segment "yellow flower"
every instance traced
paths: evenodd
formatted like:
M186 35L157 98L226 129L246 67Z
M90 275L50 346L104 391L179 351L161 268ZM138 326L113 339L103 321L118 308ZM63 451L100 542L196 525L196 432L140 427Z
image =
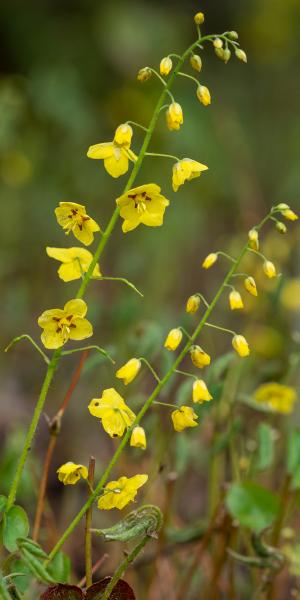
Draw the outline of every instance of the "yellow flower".
M63 281L67 282L81 278L83 273L87 272L94 256L87 250L83 248L72 247L70 248L58 248L46 247L46 251L48 256L60 261L62 263L58 269L58 275ZM101 276L99 266L97 263L93 271L93 276Z
M77 483L81 477L86 480L88 476L88 470L85 466L80 464L76 464L72 462L67 462L57 469L58 477L59 481L60 481L65 485L69 485L69 484L73 485Z
M135 447L141 448L142 449L146 449L146 444L147 446L145 431L142 427L138 426L133 429L130 441L130 446Z
M170 104L166 113L166 118L167 126L169 130L179 130L181 125L183 124L183 114L182 109L179 103L175 102L174 102Z
M170 57L165 57L161 60L160 65L160 74L163 75L167 76L170 72L172 69L172 65L173 67L172 61Z
M87 310L87 304L81 299L74 299L69 301L65 304L64 309L52 309L44 311L38 319L38 325L44 330L41 336L42 342L47 349L56 349L64 345L68 339L79 341L90 337L93 333L92 325L85 317Z
M150 68L148 67L146 67L139 70L137 76L137 80L141 82L144 82L150 79L152 75L152 72Z
M193 69L197 71L198 72L200 72L202 68L202 61L200 56L195 54L193 54L190 58L190 63Z
M194 17L194 21L196 25L200 25L203 24L205 17L204 18L204 13L200 12L197 12Z
M65 231L67 235L72 231L75 237L85 245L90 245L94 239L94 232L100 231L99 225L90 217L86 214L86 210L84 206L73 202L60 202L58 207L55 210L56 217L59 224Z
M104 487L104 492L100 497L98 501L98 508L104 510L109 510L115 508L121 510L130 502L134 500L138 489L146 483L148 479L148 475L144 474L138 474L129 478L124 476L115 481L111 481Z
M192 408L185 406L181 406L180 408L172 412L171 416L173 424L175 431L180 432L189 427L197 427L197 421L198 417Z
M161 188L155 184L146 184L132 189L125 193L116 200L117 205L120 207L120 215L124 220L122 227L123 232L125 233L134 229L141 223L145 225L154 227L162 225L165 208L169 205L169 201L164 196L160 194Z
M248 233L248 239L249 247L257 251L259 250L259 241L258 232L257 230L253 228Z
M246 63L247 63L247 56L245 52L242 49L238 48L235 50L235 54L238 59Z
M264 260L263 267L264 273L266 274L268 278L273 278L277 275L275 266L271 261L267 260L265 262Z
M289 208L282 210L281 213L287 220L295 221L296 220L299 218L297 214Z
M186 304L186 312L189 313L196 313L200 305L200 297L196 294L189 297Z
M114 388L110 388L103 391L102 397L96 399L92 399L88 407L90 413L94 416L101 419L102 425L105 431L112 437L121 437L126 429L135 421L135 415L126 404L123 399Z
M172 182L173 190L176 192L179 188L179 186L184 185L185 181L189 181L192 179L200 176L202 171L209 169L206 165L188 158L185 158L174 164L173 169Z
M295 401L297 399L295 390L291 387L283 385L277 383L269 382L271 383L266 383L258 387L254 394L254 398L256 402L266 404L270 408L277 412L285 414L290 413L293 411Z
M253 277L249 276L244 281L244 286L245 288L251 295L256 296L258 295L257 290L256 283Z
M232 345L234 349L241 357L245 357L249 355L250 353L249 346L247 341L244 336L240 335L235 335L232 339Z
M202 267L206 269L210 268L217 260L218 258L218 254L216 253L210 253L204 260L202 264Z
M164 343L164 347L171 351L175 351L181 342L183 334L182 333L181 329L177 328L173 328L175 329L170 330Z
M123 379L125 385L129 384L130 382L134 380L140 370L141 366L141 362L139 359L133 358L132 358L116 372L116 377L120 379Z
M200 102L205 106L207 106L211 104L211 96L209 90L206 86L202 85L199 85L197 89L197 96Z
M87 156L90 158L104 160L104 166L106 170L112 177L117 178L127 172L129 167L129 160L135 162L137 158L130 148L131 141L133 132L131 126L126 123L120 125L116 130L113 142L101 143L93 145L88 149Z
M201 403L204 401L209 401L213 398L210 393L207 387L205 382L202 380L198 379L194 381L193 386L193 402L196 403Z
M200 347L201 346L195 345L190 350L191 359L194 365L199 368L204 368L204 367L209 365L211 361L211 360L210 356Z
M231 310L242 309L244 308L244 306L242 298L240 294L237 290L232 290L229 295L229 303Z

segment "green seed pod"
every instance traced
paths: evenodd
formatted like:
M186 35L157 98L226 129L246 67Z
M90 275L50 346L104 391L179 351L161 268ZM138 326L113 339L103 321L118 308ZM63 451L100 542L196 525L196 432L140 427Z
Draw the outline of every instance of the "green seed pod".
M162 524L162 514L159 508L153 505L144 505L136 510L132 511L114 526L100 530L93 530L96 534L103 535L106 541L110 541L117 540L126 542L135 538L138 537L147 535L151 537L157 537L157 534Z

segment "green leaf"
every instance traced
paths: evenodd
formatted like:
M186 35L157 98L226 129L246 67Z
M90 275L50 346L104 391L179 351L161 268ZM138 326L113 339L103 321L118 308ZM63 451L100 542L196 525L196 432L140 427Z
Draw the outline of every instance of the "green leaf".
M2 518L2 514L4 511L6 506L7 500L6 496L2 495L0 495L0 519Z
M29 532L29 523L27 515L24 509L19 506L15 505L10 508L8 512L4 514L2 525L2 534L3 544L9 552L15 552L18 548L17 539L21 537L26 537Z
M48 571L55 580L63 583L67 583L69 579L71 568L71 562L69 556L68 556L62 552L58 552L48 567Z
M287 458L287 469L292 478L291 484L294 489L300 489L300 430L294 430L290 432L288 439Z
M239 484L234 482L230 487L226 497L226 504L229 511L232 516L239 520L240 524L258 532L269 526L274 521L278 514L279 508L279 499L274 493L259 485L252 482L246 482Z
M273 434L272 429L268 423L261 422L259 425L257 434L258 438L258 451L256 463L255 465L257 470L263 470L271 466L274 456L274 445Z

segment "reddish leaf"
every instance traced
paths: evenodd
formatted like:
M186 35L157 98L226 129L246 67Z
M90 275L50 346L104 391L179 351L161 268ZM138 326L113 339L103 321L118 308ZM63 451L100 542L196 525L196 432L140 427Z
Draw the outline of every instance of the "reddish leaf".
M63 584L58 584L48 588L45 592L41 595L40 600L84 600L85 596L81 589L76 586Z
M135 596L133 591L131 587L123 580L119 580L110 596L109 595L109 600L135 600ZM94 584L87 589L86 596L86 600L100 600L100 595L105 589L111 579L110 577L107 577L102 580Z

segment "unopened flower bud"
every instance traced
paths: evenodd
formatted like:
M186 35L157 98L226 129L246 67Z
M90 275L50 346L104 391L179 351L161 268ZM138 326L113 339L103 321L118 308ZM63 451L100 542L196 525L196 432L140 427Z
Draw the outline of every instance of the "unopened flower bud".
M253 228L248 233L248 242L251 249L258 251L259 249L259 241L258 232L257 230Z
M115 132L114 141L114 142L120 146L130 146L133 133L132 127L127 123L125 123L118 126Z
M197 96L200 102L205 106L210 105L211 103L211 96L209 90L206 86L200 85L199 85L197 89Z
M222 60L224 60L224 50L223 48L215 47L215 53L218 58Z
M245 52L242 49L238 48L235 50L235 54L238 59L246 63L247 63L247 56Z
M173 64L171 58L169 57L165 57L161 60L160 65L160 74L163 75L167 76L170 72L172 69Z
M256 283L253 277L249 276L244 281L244 285L245 289L252 295L255 296L259 295L257 293L257 291Z
M234 349L241 357L245 357L249 355L250 352L248 343L244 336L240 335L235 335L232 339L232 344Z
M289 208L288 208L281 211L282 216L288 220L294 221L298 219L298 215L293 211Z
M235 31L229 31L227 35L229 39L233 40L237 40L238 38L239 37L237 32Z
M215 38L213 42L214 47L219 49L223 47L223 43L222 39L218 38Z
M278 210L280 211L290 209L290 206L285 203L281 203L277 205L273 208Z
M230 60L231 56L231 52L229 48L225 48L223 54L223 59L226 65L229 60Z
M179 130L183 122L183 115L182 108L180 104L176 102L172 102L169 106L167 111L166 112L166 120L167 126L169 130Z
M200 305L200 297L196 294L189 297L186 304L186 312L189 313L196 313Z
M240 294L237 290L232 290L229 295L229 303L231 310L242 309L244 308L244 306L242 298Z
M150 68L149 67L145 67L145 68L140 69L137 76L137 80L141 82L144 82L150 79L152 75L152 72Z
M197 12L194 17L194 21L196 25L202 25L204 22L205 18L203 13L201 12Z
M276 224L276 228L279 233L284 234L287 232L287 228L285 224L279 221L277 221Z
M193 54L190 58L190 63L193 69L197 71L198 72L200 72L202 68L202 61L200 56L195 54Z
M183 335L181 329L177 328L173 328L175 329L170 330L165 341L164 346L166 348L171 351L172 351L176 350L180 343Z
M133 430L131 436L130 442L130 446L135 447L141 448L142 450L146 449L147 442L146 441L146 437L145 430L140 426L135 426Z
M195 366L199 368L204 368L204 367L209 365L211 361L211 360L210 356L200 347L201 346L195 345L190 350L191 359L194 365Z
M264 260L263 267L264 273L266 274L268 278L272 278L276 277L277 274L275 266L271 261L267 260L265 262Z
M123 380L124 384L127 385L132 381L133 381L139 372L141 368L141 363L140 359L134 358L132 358L125 364L119 369L118 369L116 373L116 377Z
M193 386L192 398L194 403L201 403L205 401L209 401L212 400L212 396L209 391L207 387L205 382L201 379L198 379L194 381Z
M210 253L204 260L202 264L202 267L206 269L210 268L217 260L218 258L218 254L216 253Z

